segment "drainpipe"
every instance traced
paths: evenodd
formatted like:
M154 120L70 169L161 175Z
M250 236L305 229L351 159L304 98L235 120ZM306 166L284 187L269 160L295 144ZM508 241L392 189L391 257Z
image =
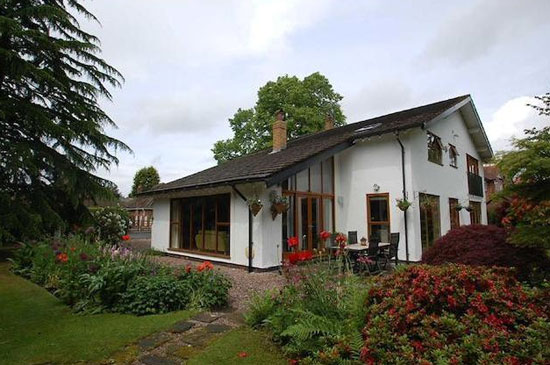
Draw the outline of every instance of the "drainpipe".
M399 137L399 132L395 132L396 137L401 149L401 155L402 175L402 179L403 189L402 191L403 197L405 200L407 195L406 191L406 187L405 166L405 151L404 146L401 141ZM408 234L407 213L406 209L403 213L404 214L405 236L406 258L407 265L409 262L409 255ZM398 259L397 254L395 259L397 264Z
M253 236L253 215L250 209L248 209L248 237L249 235L248 244L248 271L249 273L253 271L252 262L252 258ZM245 201L246 204L247 200L246 197L233 185L232 186L233 190Z

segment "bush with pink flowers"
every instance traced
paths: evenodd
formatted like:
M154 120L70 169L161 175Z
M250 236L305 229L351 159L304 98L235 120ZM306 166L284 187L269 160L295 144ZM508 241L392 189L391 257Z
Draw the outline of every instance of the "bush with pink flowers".
M550 356L550 291L546 289L531 289L522 287L509 269L476 267L461 265L450 265L436 266L419 265L407 267L381 279L370 289L366 304L367 312L363 331L364 345L361 350L361 360L368 364L546 364Z

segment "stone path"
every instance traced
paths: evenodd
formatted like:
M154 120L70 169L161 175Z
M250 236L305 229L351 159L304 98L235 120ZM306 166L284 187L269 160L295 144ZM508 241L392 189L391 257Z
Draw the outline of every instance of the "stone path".
M161 365L174 365L185 364L187 360L200 351L209 343L223 333L243 325L242 314L234 312L204 312L196 315L190 319L178 322L166 331L156 333L141 339L136 343L128 346L123 350L115 354L109 359L103 362L103 364Z

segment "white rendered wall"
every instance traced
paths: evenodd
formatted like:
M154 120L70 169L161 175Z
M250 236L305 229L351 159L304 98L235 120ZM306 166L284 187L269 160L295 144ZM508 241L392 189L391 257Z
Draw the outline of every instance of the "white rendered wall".
M443 166L428 161L427 142L427 131L419 128L412 129L401 133L400 137L405 149L405 162L407 199L413 202L413 206L407 210L409 249L409 260L416 261L421 259L422 251L420 233L419 193L440 195L441 235L445 234L450 228L450 214L448 198L456 198L465 206L471 201L481 202L482 214L482 223L487 223L485 198L470 196L468 192L466 161L466 153L480 160L460 113L456 112L445 119L428 125L426 129L440 137L444 146L450 143L456 146L459 154L457 168L450 167L448 152L443 151ZM404 218L403 213L396 206L396 199L402 197L401 149L394 135L390 134L359 142L353 147L340 153L335 156L336 186L336 229L341 232L358 231L358 237L368 237L367 228L367 211L366 194L389 193L390 213L390 232L400 232L400 247L398 255L399 260L406 260ZM470 224L469 213L463 209L460 213L460 225ZM379 191L374 191L374 184L379 185ZM480 174L483 180L483 170L480 164Z

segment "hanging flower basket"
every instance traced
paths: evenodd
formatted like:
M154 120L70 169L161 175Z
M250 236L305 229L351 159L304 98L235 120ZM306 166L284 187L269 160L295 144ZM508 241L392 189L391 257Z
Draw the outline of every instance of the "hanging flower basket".
M473 209L470 205L464 208L464 209L469 212L471 212Z
M272 204L271 207L272 217L274 220L276 216L285 212L289 209L289 205L288 198L279 195L274 191L273 190L270 194L270 200Z
M285 212L289 209L288 203L284 202L274 203L274 207L278 214L281 214Z
M405 211L413 204L406 199L404 198L402 199L396 199L397 203L397 207L402 211Z
M256 196L250 198L247 202L250 210L253 214L255 216L258 214L261 209L262 209L263 205L260 199Z
M459 211L463 209L464 208L466 208L461 205L462 204L459 204L455 205L454 209L457 211Z

